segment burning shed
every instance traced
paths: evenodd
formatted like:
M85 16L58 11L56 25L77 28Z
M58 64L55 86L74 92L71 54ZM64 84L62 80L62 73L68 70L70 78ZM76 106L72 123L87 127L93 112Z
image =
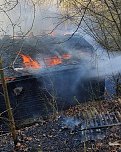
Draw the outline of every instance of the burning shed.
M45 116L56 110L63 110L80 103L80 102L84 102L90 100L102 99L104 92L104 81L96 78L95 79L90 77L90 68L88 68L87 63L91 63L90 60L93 53L93 47L87 42L82 38L76 36L65 43L61 45L61 49L63 48L63 51L58 52L54 44L49 47L55 51L47 53L42 53L39 49L40 44L35 47L39 47L38 52L40 51L41 56L42 56L41 60L35 60L26 53L26 52L19 54L21 61L15 65L19 65L20 66L13 69L21 69L19 72L19 77L17 76L14 80L8 81L7 86L8 84L8 88L12 109L13 107L14 116L16 121L21 121L30 118L41 116ZM0 94L0 98L1 104L0 109L0 113L5 111L5 107L4 100L2 94ZM47 43L42 39L41 44L45 43ZM64 50L68 50L69 46L71 51L64 51ZM2 92L2 87L0 87L0 92ZM45 40L50 43L54 41L49 41ZM91 68L95 68L92 65ZM54 40L55 42L58 38ZM61 39L62 41L62 36Z

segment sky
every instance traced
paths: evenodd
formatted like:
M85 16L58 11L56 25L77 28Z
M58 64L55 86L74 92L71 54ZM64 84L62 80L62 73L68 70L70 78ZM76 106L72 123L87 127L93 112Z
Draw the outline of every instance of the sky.
M23 0L19 0L20 3L13 9L12 10L5 13L4 11L0 12L0 26L1 30L0 31L0 35L10 34L11 36L13 33L13 28L12 23L14 26L15 33L20 33L21 30L24 34L25 33L31 28L33 21L35 15L34 25L32 31L36 34L41 33L41 31L46 30L52 30L54 27L55 26L52 18L49 18L57 15L57 7L54 6L56 5L36 5L34 10L34 6L31 0ZM0 1L0 6L1 10L7 10L7 9L12 7L14 5L8 6L7 4L5 9L2 4L4 4L4 0ZM29 3L27 2L29 1Z

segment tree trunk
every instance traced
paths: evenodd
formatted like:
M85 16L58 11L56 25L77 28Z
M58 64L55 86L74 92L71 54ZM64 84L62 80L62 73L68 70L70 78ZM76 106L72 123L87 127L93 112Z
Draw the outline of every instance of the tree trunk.
M15 146L17 144L17 140L16 131L14 119L11 107L8 93L7 85L5 81L4 74L4 72L2 68L2 60L0 56L0 74L2 85L4 96L5 103L8 115L8 117L10 128L14 142Z

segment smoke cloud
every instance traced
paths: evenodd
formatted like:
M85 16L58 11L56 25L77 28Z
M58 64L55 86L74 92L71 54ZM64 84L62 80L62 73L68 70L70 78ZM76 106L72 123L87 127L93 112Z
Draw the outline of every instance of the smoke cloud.
M5 13L1 12L0 15L1 20L0 25L2 29L0 35L4 34L11 35L13 34L13 26L11 25L13 22L14 28L14 34L20 34L20 33L24 35L31 27L34 19L34 22L33 27L31 31L36 35L43 34L43 32L49 33L47 32L49 32L56 26L59 21L57 17L59 17L59 9L54 5L46 5L48 4L42 5L35 5L35 10L33 4L29 1L20 0L17 6L9 12L9 18ZM115 74L115 75L121 72L121 65L120 67L121 61L121 54L119 53L109 53L99 45L90 37L86 35L81 31L81 35L94 47L94 51L95 55L92 57L87 57L86 55L82 58L87 60L85 60L85 65L80 64L81 69L80 72L84 74L80 74L80 75L85 77L85 72L82 71L89 71L86 74L89 77L98 77L103 78L110 75ZM55 47L60 48L61 52L64 49L67 53L71 53L73 56L78 57L78 54L76 54L74 49L70 49L66 46L65 42L65 46L60 44L59 45L55 45ZM73 32L75 29L70 26L69 29L71 30L65 29L61 29L63 26L60 27L61 31L56 29L56 33L62 34L66 32L67 33ZM41 58L37 57L37 58L41 63ZM2 0L0 4L4 3L4 0ZM11 5L9 5L9 6L5 8L11 8ZM56 52L57 56L58 55L60 53Z
M59 16L59 11L55 5L53 4L48 4L43 2L39 4L38 3L34 3L30 0L20 0L17 5L13 4L17 1L10 2L12 3L7 3L4 0L2 0L0 3L0 11L1 9L0 16L0 26L1 28L0 35L12 35L13 37L13 33L15 35L24 35L30 28L32 33L33 32L36 35L43 34L43 32L50 32L55 26L58 21L57 17ZM12 9L10 8L15 5L16 6ZM5 5L4 5L5 3L7 4ZM32 26L32 30L31 28Z
M98 44L95 41L95 40L88 35L87 36L86 34L84 38L94 47L95 53L95 58L94 56L93 60L95 64L95 69L90 69L91 71L90 75L91 77L95 77L106 78L104 77L108 76L116 75L121 72L121 53L119 52L108 52Z

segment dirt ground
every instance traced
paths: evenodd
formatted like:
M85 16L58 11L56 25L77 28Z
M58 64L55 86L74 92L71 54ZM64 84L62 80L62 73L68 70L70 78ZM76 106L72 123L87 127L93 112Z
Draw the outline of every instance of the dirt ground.
M95 102L76 106L76 107L71 108L66 111L59 113L54 114L56 115L51 116L47 119L46 120L38 119L38 122L28 127L25 127L22 129L17 130L18 140L18 141L17 145L15 150L11 135L8 133L9 134L0 135L0 152L16 152L14 151L23 152L121 152L121 124L117 122L117 125L113 125L102 128L88 129L82 128L82 121L79 121L85 119L91 120L91 119L96 113L100 114L110 112L114 112L118 111L118 113L121 112L121 100L116 100L118 101L113 101L109 102L103 101L99 103ZM120 123L120 113L118 117Z

